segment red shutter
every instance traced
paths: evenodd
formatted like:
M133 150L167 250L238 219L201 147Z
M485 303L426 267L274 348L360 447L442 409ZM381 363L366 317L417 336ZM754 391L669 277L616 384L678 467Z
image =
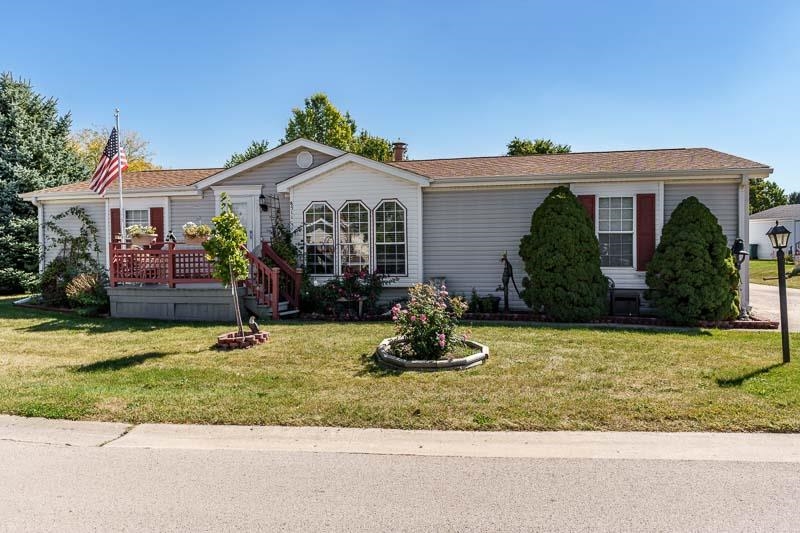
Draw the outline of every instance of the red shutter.
M595 223L595 195L579 195L577 198L586 210L593 224Z
M637 245L637 271L645 271L654 254L656 237L655 232L655 223L656 207L655 194L638 194L636 197L636 204L637 218L636 223Z
M156 238L156 242L164 242L165 238L164 223L164 209L160 207L155 208L149 208L150 222L150 226L153 226L156 230L157 237ZM161 248L161 246L154 246L154 248Z
M117 242L118 237L121 233L120 222L120 208L111 208L110 211L111 235L111 242Z

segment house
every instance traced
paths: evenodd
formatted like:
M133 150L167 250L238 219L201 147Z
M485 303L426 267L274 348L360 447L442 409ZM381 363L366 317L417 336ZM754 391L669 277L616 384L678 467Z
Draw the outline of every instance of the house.
M750 215L749 220L749 227L751 250L751 256L755 251L755 259L775 259L775 251L766 235L767 231L775 225L776 221L791 231L788 254L797 253L800 242L797 237L800 230L800 204L790 204L772 208ZM753 245L758 245L754 250Z
M531 215L554 186L567 184L590 212L601 244L603 272L620 288L641 293L645 288L645 270L666 221L680 201L694 195L714 212L730 244L739 237L748 242L748 184L751 179L765 179L773 170L766 165L706 148L690 148L418 160L404 160L405 144L396 142L394 161L383 163L300 138L231 168L128 172L124 177L125 224L146 223L157 227L160 236L172 229L180 240L184 222L209 222L218 208L221 193L227 193L248 232L253 275L252 290L277 318L279 305L292 307L293 283L300 283L286 264L267 269L257 258L270 252L261 242L270 238L272 227L278 218L295 231L305 259L304 267L315 280L323 281L341 272L345 265L376 268L398 279L390 293L429 279L445 279L451 292L469 294L474 287L481 294L496 294L502 273L501 254L507 251L519 281L525 273L517 252L521 237L529 231ZM40 224L72 205L82 205L98 225L107 245L100 259L110 270L112 315L175 318L219 318L226 314L225 296L202 269L202 251L174 245L155 250L132 250L111 241L120 233L116 185L109 188L104 196L95 195L84 182L23 194L38 207ZM512 293L511 308L525 310L525 304ZM40 242L48 240L44 225L40 225ZM269 287L284 288L282 299ZM42 263L52 258L50 250Z

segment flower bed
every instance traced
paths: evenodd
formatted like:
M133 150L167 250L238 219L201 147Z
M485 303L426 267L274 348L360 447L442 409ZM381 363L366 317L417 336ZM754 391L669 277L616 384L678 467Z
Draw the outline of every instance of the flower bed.
M464 370L483 364L489 357L489 347L471 340L462 340L464 344L475 352L470 355L463 357L443 357L439 359L431 360L408 359L404 357L398 356L398 346L407 342L403 337L398 336L384 339L377 347L375 356L377 361L384 366L395 369L428 371L449 370Z
M379 364L399 369L424 370L466 369L482 364L488 357L488 347L468 339L467 335L457 335L455 331L458 321L468 307L461 297L450 297L444 284L439 287L429 284L417 284L409 290L409 300L405 307L400 304L395 305L391 312L397 333L396 337L384 339L377 347L375 357ZM457 352L462 346L473 352L461 358Z

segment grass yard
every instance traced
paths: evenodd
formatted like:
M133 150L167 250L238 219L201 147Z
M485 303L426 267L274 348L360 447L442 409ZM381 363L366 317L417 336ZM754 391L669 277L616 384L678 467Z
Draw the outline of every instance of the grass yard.
M778 279L766 280L762 279L765 277L777 277L777 262L774 260L750 260L750 283L778 286ZM794 288L800 288L800 276L787 279L787 287ZM787 264L786 269L787 274L792 271L795 265Z
M216 335L230 329L229 325L185 325L136 320L91 319L12 308L12 298L0 298L0 412L30 416L116 421L233 424L323 425L329 426L501 430L643 430L800 431L800 364L780 365L780 338L778 333L689 330L676 333L610 329L472 325L473 338L491 346L489 364L463 373L388 373L375 366L369 358L378 342L393 331L389 323L351 324L287 322L266 325L273 338L267 345L244 351L218 352L210 349Z

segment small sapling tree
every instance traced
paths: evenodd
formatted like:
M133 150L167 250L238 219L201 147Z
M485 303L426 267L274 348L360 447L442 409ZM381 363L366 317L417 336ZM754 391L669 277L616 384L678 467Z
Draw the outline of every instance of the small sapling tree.
M220 200L220 213L212 219L213 227L210 238L203 243L207 258L213 265L213 275L231 289L235 314L239 336L244 337L243 323L239 303L237 288L237 283L247 278L248 274L248 262L243 249L247 242L247 233L233 209L230 199L223 193Z

